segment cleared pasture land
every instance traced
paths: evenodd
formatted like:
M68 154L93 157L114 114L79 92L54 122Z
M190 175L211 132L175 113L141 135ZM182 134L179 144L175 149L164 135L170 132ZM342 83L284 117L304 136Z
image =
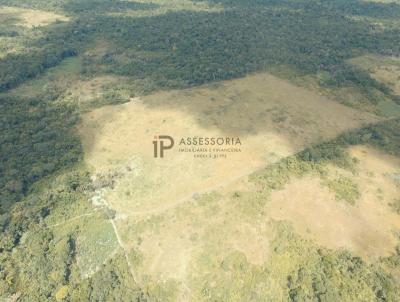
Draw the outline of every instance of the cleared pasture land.
M349 63L353 64L369 72L372 77L379 82L388 86L392 91L395 96L400 96L400 58L392 56L381 56L369 54L351 59ZM398 116L400 113L400 104L388 99L382 99L377 105L377 109L385 116Z
M400 229L400 216L391 210L390 205L400 194L400 187L389 176L400 171L400 161L396 158L383 153L369 147L361 146L354 146L349 151L350 155L358 160L358 168L356 174L341 169L330 167L329 172L329 178L335 178L346 177L352 180L358 188L360 195L353 205L345 201L335 198L335 193L323 185L323 181L315 176L296 180L286 186L283 190L272 193L271 200L267 205L267 211L274 219L290 221L297 232L325 246L335 249L346 248L365 258L373 258L377 259L381 256L389 256L394 250L398 243L394 231Z
M57 21L67 21L70 19L65 16L51 12L29 9L18 8L16 7L0 6L0 22L10 22L15 25L31 28L39 26L44 26L48 25Z
M212 5L206 1L196 2L189 0L178 1L174 0L139 0L137 1L130 1L137 3L150 5L154 5L154 7L150 9L127 9L122 12L113 12L108 14L111 16L116 16L139 17L146 17L151 16L162 15L167 13L183 11L200 12L216 12L220 11L224 8L218 5L212 4Z
M28 50L30 41L32 37L37 38L41 31L36 29L42 27L53 24L56 22L64 22L70 20L66 16L45 11L19 8L15 7L4 6L0 6L0 59L4 59L7 55L21 53Z
M349 62L358 66L370 72L372 77L381 82L391 87L396 95L400 95L400 58L393 56L364 55L350 60Z
M347 107L314 93L267 74L260 74L237 80L223 82L216 85L179 91L161 92L141 98L119 106L108 106L93 111L85 115L79 130L82 136L86 161L93 169L94 173L119 175L115 183L114 189L109 192L107 198L117 212L136 215L155 213L185 200L198 192L205 192L234 181L281 158L295 153L310 144L323 139L332 138L342 131L376 121L376 117ZM239 137L241 141L241 152L233 152L222 158L213 159L195 158L192 152L179 152L178 142L181 137L196 137ZM174 149L167 151L164 159L153 159L153 137L160 134L171 135L177 141ZM119 173L124 170L130 170L126 173Z
M391 254L397 241L391 232L400 226L398 219L388 204L399 189L381 175L398 170L397 161L388 163L378 170L374 179L368 178L373 165L364 158L380 161L372 149L365 149L366 157L361 146L350 150L351 155L360 159L360 175L356 177L347 171L329 169L329 176L335 178L339 172L349 177L360 187L361 196L354 206L335 199L335 193L323 186L315 176L293 181L267 198L247 177L251 173L298 151L311 144L334 137L346 130L379 121L377 117L345 106L320 95L267 74L258 74L244 78L191 89L158 93L135 99L122 105L101 107L84 115L79 129L85 152L85 161L92 170L95 181L104 180L103 197L116 212L114 221L128 258L134 268L136 281L153 292L161 292L165 301L194 301L203 295L204 287L223 299L236 300L256 283L265 285L257 289L257 295L279 300L285 297L284 289L287 275L306 258L313 257L315 246L305 242L295 244L290 225L301 235L329 248L345 248L361 255L367 260ZM158 134L172 135L179 142L178 138L190 136L219 137L239 136L242 142L241 152L228 154L226 158L210 159L194 158L192 153L179 153L178 146L166 151L163 159L153 157L153 137ZM244 280L245 284L234 282L237 278ZM384 190L382 200L377 189ZM384 224L378 223L379 219L386 219ZM335 229L337 223L341 223L341 228ZM268 279L268 286L263 283Z

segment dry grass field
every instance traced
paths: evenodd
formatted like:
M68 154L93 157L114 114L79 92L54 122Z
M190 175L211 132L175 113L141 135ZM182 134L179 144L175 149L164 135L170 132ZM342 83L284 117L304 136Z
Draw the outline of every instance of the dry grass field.
M372 77L381 82L391 87L395 94L400 95L400 58L396 57L371 55L367 55L359 57L350 60L350 63L354 64L370 72Z
M378 259L378 257L391 255L398 242L393 232L400 228L400 220L398 215L391 210L389 204L400 195L400 187L388 176L400 171L400 162L397 158L387 155L365 146L355 146L349 150L350 154L359 160L359 169L355 175L350 172L331 167L329 173L331 177L346 176L353 180L359 188L360 198L352 205L343 201L339 201L335 198L335 194L322 184L318 177L309 177L297 180L287 185L283 190L274 192L266 210L274 219L290 221L298 232L304 236L310 238L323 245L333 249L345 248L365 257Z
M58 14L52 12L48 12L39 10L28 9L18 8L14 7L0 6L0 22L12 22L16 25L25 27L30 28L41 26L45 26L58 21L68 21L69 19L68 17Z
M79 130L83 140L86 161L93 169L94 173L115 173L127 169L132 171L120 177L108 197L109 201L118 212L136 215L155 212L174 205L190 197L194 194L212 190L231 182L283 157L293 154L308 145L335 136L345 130L378 120L374 116L354 110L267 74L260 74L242 79L221 83L217 85L179 91L161 92L117 106L102 107L85 115ZM179 152L179 137L239 137L241 141L241 152L232 152L221 158L195 158L193 153ZM165 159L153 159L153 137L160 134L170 135L176 139L176 148L166 152Z
M95 179L104 178L112 180L101 196L116 213L114 223L123 248L135 271L135 277L140 284L150 287L163 285L163 289L176 293L175 301L186 301L199 294L202 282L215 278L223 282L230 282L218 266L232 257L237 261L243 258L249 269L242 278L259 275L258 268L267 265L277 277L291 267L285 260L275 267L271 262L271 245L276 235L276 222L291 224L295 231L318 244L335 249L347 248L368 260L391 254L397 243L392 232L400 227L400 220L388 205L399 193L399 187L386 175L398 171L400 167L398 160L367 147L358 146L349 150L351 156L359 159L357 174L331 166L328 170L328 177L334 179L343 175L350 178L358 187L361 194L353 205L337 199L332 191L316 175L293 180L280 191L274 191L267 201L247 176L266 166L322 140L332 138L347 130L381 120L375 116L347 107L309 90L304 89L267 74L257 74L240 79L179 91L160 92L132 100L122 105L102 107L85 114L78 129L83 142L86 163L91 169ZM241 152L218 158L195 158L193 153L179 152L179 145L167 151L162 159L153 157L153 137L160 134L172 135L178 145L178 138L190 136L219 137L241 137Z
M138 17L144 17L162 15L168 13L180 11L205 12L218 12L222 10L222 6L208 3L207 1L203 1L197 2L189 0L137 0L132 2L150 5L154 5L154 8L150 9L128 9L121 12L113 12L108 14L111 16L115 16Z
M27 50L28 40L27 36L31 35L38 38L39 32L35 30L39 27L42 27L50 25L56 22L65 22L69 20L69 17L63 15L45 11L5 6L0 6L0 32L3 32L0 36L0 59L4 59L7 55L12 54L22 53ZM3 34L8 32L9 30L12 34Z
M379 82L386 85L391 88L394 95L400 96L400 58L396 57L386 56L379 56L370 54L363 56L354 58L348 61L353 64L369 72L371 76ZM398 116L400 113L400 105L390 100L386 99L387 100L383 100L377 104L377 108L379 112L386 116Z

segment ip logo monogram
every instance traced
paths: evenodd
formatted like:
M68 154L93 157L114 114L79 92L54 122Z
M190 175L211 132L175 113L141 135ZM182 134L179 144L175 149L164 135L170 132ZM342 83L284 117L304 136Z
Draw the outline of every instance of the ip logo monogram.
M154 136L153 144L154 150L154 157L157 158L159 157L162 158L164 157L164 150L167 150L173 148L174 144L174 140L171 136L165 135L161 135L157 136L158 135Z

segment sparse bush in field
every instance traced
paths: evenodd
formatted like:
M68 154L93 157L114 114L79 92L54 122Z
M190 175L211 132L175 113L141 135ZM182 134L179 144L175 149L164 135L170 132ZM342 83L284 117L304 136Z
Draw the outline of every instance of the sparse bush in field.
M396 246L395 252L391 256L383 258L382 261L383 263L387 265L391 268L396 270L400 269L400 244ZM394 233L398 241L400 242L400 232L398 231Z
M360 197L360 193L357 184L354 183L350 178L341 176L341 177L331 180L327 180L323 181L323 185L324 183L331 191L335 192L337 200L344 200L348 202L353 205L355 204L356 200Z
M400 199L395 199L397 200L392 200L394 201L389 204L393 211L400 215Z
M291 177L300 177L307 174L315 171L320 172L319 166L315 163L310 161L306 161L297 156L291 156L269 166L264 170L254 174L250 176L250 180L255 181L261 185L267 190L271 190L282 189L284 185L288 183Z
M342 146L361 144L368 144L378 148L388 153L396 156L400 156L400 118L395 118L386 121L348 132L340 136L336 140L336 144Z
M298 157L305 161L310 162L317 163L315 164L321 163L321 164L330 162L342 168L353 170L355 164L355 160L351 158L340 144L338 144L336 140L332 140L334 141L327 142L317 145L311 147L306 149L298 154Z
M315 172L317 175L324 176L326 172L323 167L329 163L354 171L355 167L355 162L340 145L336 145L334 140L331 142L323 143L306 149L295 155L283 159L277 163L271 165L262 171L254 174L249 178L252 180L260 184L266 191L281 189L289 182L292 177L301 177Z
M349 252L345 251L334 251L318 246L311 242L300 237L284 222L274 222L272 228L274 234L270 241L270 249L267 260L264 264L256 265L250 262L245 253L236 250L229 253L219 260L214 259L206 252L198 257L196 266L200 275L193 275L191 282L192 293L197 300L216 301L322 301L326 302L339 301L396 301L400 289L396 281L391 277L377 264L370 264Z
M355 301L359 300L368 301L396 301L400 292L400 288L396 281L382 269L381 265L367 263L361 258L347 251L341 250L334 251L318 246L294 233L291 227L282 222L275 225L277 234L271 248L280 247L279 251L271 254L269 260L269 271L276 276L280 276L280 270L284 267L289 268L286 277L288 301Z

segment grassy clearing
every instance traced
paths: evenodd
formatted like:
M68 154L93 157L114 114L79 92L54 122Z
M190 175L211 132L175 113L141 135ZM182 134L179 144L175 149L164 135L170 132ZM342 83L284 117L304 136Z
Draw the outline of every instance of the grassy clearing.
M0 6L0 22L4 22L15 25L30 28L41 26L45 26L57 22L68 21L69 19L68 17L58 14L52 12L48 12L39 10L28 9L18 8L14 7Z
M43 36L45 26L55 23L69 20L64 16L54 14L50 12L36 10L24 9L15 7L1 6L0 4L0 60L7 59L7 55L14 55L21 54L25 52L37 51L37 46L32 45L37 39Z
M301 174L296 173L296 168L292 174L289 169L285 169L285 174L290 176L284 178L286 183L270 194L269 201L265 203L265 213L269 213L274 219L290 221L297 232L323 245L334 249L345 248L369 259L376 259L384 255L390 255L397 245L397 241L392 232L400 227L399 221L395 214L391 211L390 204L399 194L399 187L386 175L394 172L399 166L398 159L364 146L355 146L348 150L349 155L357 159L357 164L349 170L328 164L323 165L319 164L318 172L305 174L306 170ZM270 183L269 178L256 178L257 182L268 185ZM350 203L338 203L337 198L345 199ZM273 174L265 173L273 179L278 178Z
M24 44L22 40L16 37L0 37L0 59L4 58L5 57L9 54L13 54L24 51Z
M46 93L58 94L63 93L69 87L79 79L79 75L81 66L81 60L77 57L72 57L63 60L58 66L48 69L44 74L21 85L16 88L2 94L6 95L9 94L12 96L21 97L30 97L39 96Z
M399 165L398 158L387 153L398 156L397 140L397 132L390 129L399 121L392 120L387 122L345 134L333 141L308 148L296 156L293 156L252 175L251 180L255 182L264 193L266 199L272 193L270 203L265 203L268 210L258 210L263 214L271 212L272 217L281 220L289 220L303 236L309 236L318 242L332 248L345 247L365 257L377 258L382 255L391 255L397 243L391 231L400 227L397 217L392 213L388 204L398 197L399 188L391 176L396 175ZM328 181L341 178L351 179L351 186L347 180L344 187L342 181L337 188L345 196L355 196L354 186L358 186L359 196L356 206L342 204L338 206L333 193L320 187ZM353 146L362 142L371 144L379 148L384 152L365 146ZM364 238L359 241L353 238ZM381 218L385 216L384 223ZM335 168L330 167L333 163Z
M127 102L131 99L132 90L137 87L126 79L128 78L108 75L91 77L82 74L82 57L71 57L63 60L60 64L55 67L50 68L43 74L13 89L3 93L3 95L8 95L25 98L35 96L40 96L44 94L57 94L59 101L75 106L77 110L82 112L109 104L115 104Z
M148 9L127 9L122 12L112 12L107 15L114 16L141 17L145 17L161 15L168 13L175 12L183 11L190 12L218 12L222 11L223 7L217 4L212 4L207 1L176 0L137 0L133 2L151 5L154 5Z
M354 115L358 115L360 124L365 120L378 121L375 117L357 111L268 75L257 75L243 79L180 91L162 92L137 99L122 105L97 109L85 115L79 130L83 138L85 150L85 159L99 179L108 179L104 196L116 211L116 224L136 270L140 284L165 295L167 300L206 300L211 298L236 301L246 300L251 291L258 297L264 296L283 300L288 294L283 281L265 281L271 266L270 259L284 247L271 248L271 241L278 233L267 223L274 220L288 220L301 235L329 248L346 248L369 260L392 254L396 243L392 235L392 228L400 227L387 206L382 213L379 196L364 193L376 190L383 184L372 186L362 180L368 173L356 176L363 164L353 160L358 154L343 149L340 139L312 147L294 156L285 157L324 137L328 138L353 127ZM193 157L180 155L171 150L165 159L157 161L153 158L151 141L154 133L167 133L179 137L194 133L198 135L242 135L247 146L239 157L230 156L228 165L222 161L197 161ZM355 205L336 202L335 193L320 184L329 179L342 197L355 196L347 182L335 181L339 178L328 167L332 164L359 189L360 197ZM283 280L295 269L281 259L272 279ZM384 200L398 193L394 187L384 182ZM264 165L269 167L251 175L249 181L241 175ZM377 177L377 182L395 165L391 160ZM277 150L283 146L288 149L266 155L265 150ZM339 232L336 227L335 220L343 225ZM332 119L331 111L341 112ZM175 184L169 187L171 174ZM245 285L233 281L242 278ZM384 224L378 222L382 217L386 218ZM372 294L366 289L365 298ZM224 285L218 287L212 280Z
M153 121L161 120L155 129L163 125L167 131L177 121L185 121L172 129L200 129L187 127L195 123L171 110L171 102L179 100L180 92L174 91L171 95L163 93L124 105L97 110L85 116L83 131L100 128L101 135L88 136L88 132L81 132L87 141L86 158L97 173L115 175L105 197L117 211L116 223L136 269L139 284L171 301L204 301L212 299L228 301L240 301L267 297L273 300L284 300L296 295L305 298L315 294L350 301L357 295L371 300L379 289L371 289L363 279L372 272L379 269L348 253L328 251L325 247L335 249L345 248L370 261L376 261L379 257L391 255L397 242L392 233L392 229L400 227L389 208L381 205L382 199L376 196L377 188L382 187L384 201L398 194L398 189L389 182L382 182L385 174L397 169L397 162L366 149L367 155L357 149L344 151L339 143L328 143L308 149L298 155L284 159L251 176L249 183L245 178L211 188L209 193L200 192L183 199L172 198L178 193L162 189L169 175L179 178L181 174L191 182L181 186L186 189L200 173L188 175L188 167L176 173L166 170L152 178L156 170L143 159L152 152L141 144L132 144L129 140L119 141L116 137L120 131L126 139L131 132L141 143L152 130L140 116L150 108ZM320 184L323 179L337 179L329 168L331 164L359 187L360 197L355 206L336 202L334 193ZM185 100L180 107L190 106L190 98L198 100L214 98L213 103L218 102L218 89L228 87L224 84L209 90L210 97L205 89L184 91ZM270 124L285 125L285 120L304 121L286 107L274 109ZM332 264L352 267L356 263L362 263L360 271L348 274L345 270L333 273L328 282L320 273ZM353 283L362 284L360 292L347 291L346 296L336 291L337 286L329 282L344 282L353 288ZM286 220L292 223L295 231L315 241L319 246L299 238L287 226L279 228L273 220ZM314 294L308 292L316 277L324 289L317 287ZM339 181L339 192L346 197L348 187ZM373 180L368 176L375 165L381 167ZM234 107L232 104L224 109L224 117L229 117ZM174 154L168 153L168 163L173 167ZM375 158L366 168L365 158ZM241 94L236 91L241 87L236 82L234 97ZM157 107L164 108L164 115L158 115ZM131 150L139 150L144 153L132 155ZM144 132L144 136L138 136L137 128ZM199 112L203 102L197 101ZM248 104L252 104L251 98L247 96ZM196 120L201 124L206 124L204 120ZM353 161L351 157L357 157L360 161ZM207 111L208 118L214 110ZM378 222L385 216L385 223ZM135 115L128 113L134 108ZM183 180L175 180L182 185Z
M77 262L83 277L89 276L100 269L101 265L106 262L109 258L114 256L113 254L119 247L113 228L109 221L105 220L103 215L99 214L94 217L91 217L82 223L80 227L84 231L79 234L77 238Z
M378 110L383 116L388 117L400 116L400 105L392 101L388 100L381 102L378 103L377 108Z
M328 73L324 72L317 73L316 75L303 75L300 71L288 66L280 66L276 68L273 68L271 72L278 77L289 80L297 85L317 92L344 105L354 108L360 111L368 112L385 117L394 117L399 115L400 111L400 105L393 101L393 99L387 95L372 87L365 87L363 88L352 85L343 85L339 87L335 87L324 84L331 77ZM372 71L372 62L369 55L349 60L348 63L353 64L365 70ZM394 58L388 57L390 58L386 58L387 62L393 62ZM388 81L380 81L385 84L390 84ZM376 68L376 60L374 64Z
M310 297L315 294L348 301L361 296L366 299L373 299L381 289L385 295L391 294L387 287L382 290L382 286L396 287L395 282L375 265L369 265L359 258L347 252L330 250L303 239L294 233L293 229L286 224L267 219L268 213L248 221L239 210L231 206L233 201L226 197L212 198L205 196L197 200L129 226L130 232L125 234L125 240L130 240L132 247L136 251L136 268L142 278L141 283L144 287L154 289L163 294L166 301L207 301L211 300L236 301L246 301L250 299L287 300L294 296ZM375 289L370 287L367 280L376 274L387 281ZM339 291L336 283L344 284L349 288L345 292ZM254 262L257 252L263 255L262 261ZM128 231L128 225L125 220L120 226L123 230ZM356 283L359 287L357 291L350 290ZM340 267L344 269L330 271L334 267ZM317 281L320 287L312 287ZM347 269L357 267L357 271ZM217 203L219 210L214 209ZM267 242L262 246L260 242ZM328 271L329 277L325 275Z
M203 294L201 301L212 299L228 301L241 301L248 300L252 297L264 298L273 301L296 299L303 300L312 299L313 296L317 296L322 300L330 301L334 300L349 301L360 298L367 300L375 298L379 290L386 293L386 289L373 289L368 286L368 281L364 278L375 270L374 266L370 267L366 265L358 258L344 252L334 252L318 249L312 244L298 237L287 225L274 223L271 228L273 232L271 247L273 251L265 266L258 267L249 264L243 254L234 251L220 262L208 264L206 271L210 272L206 277L207 281L198 287L197 295ZM343 284L349 288L357 284L359 291L355 292L351 290L339 291L336 284ZM347 268L354 267L354 263L359 263L357 270L350 273ZM333 270L331 266L342 267L338 270ZM325 273L329 275L329 283L327 281ZM382 278L385 274L378 273Z
M349 63L359 67L369 72L373 78L383 84L387 85L392 91L395 97L394 101L383 97L381 101L378 104L377 108L383 115L388 116L398 116L400 112L400 105L398 99L400 96L400 59L396 57L372 55L366 55L354 58L348 61Z
M108 197L115 208L122 213L142 214L164 208L191 197L194 193L217 188L277 160L300 150L310 143L317 142L323 138L333 137L344 130L377 120L374 116L359 112L267 74L260 74L238 80L223 82L215 86L207 86L187 90L156 93L119 106L101 108L85 115L79 129L85 150L85 160L96 173L106 173L122 169L134 160L139 159L140 176L133 177L127 176L119 179ZM242 141L241 152L227 154L228 158L210 159L193 158L193 153L178 152L178 145L167 154L168 160L154 160L152 140L156 133L166 133L177 138L191 136L218 137L240 137ZM181 186L177 187L168 180L172 174ZM335 111L335 119L331 113Z

